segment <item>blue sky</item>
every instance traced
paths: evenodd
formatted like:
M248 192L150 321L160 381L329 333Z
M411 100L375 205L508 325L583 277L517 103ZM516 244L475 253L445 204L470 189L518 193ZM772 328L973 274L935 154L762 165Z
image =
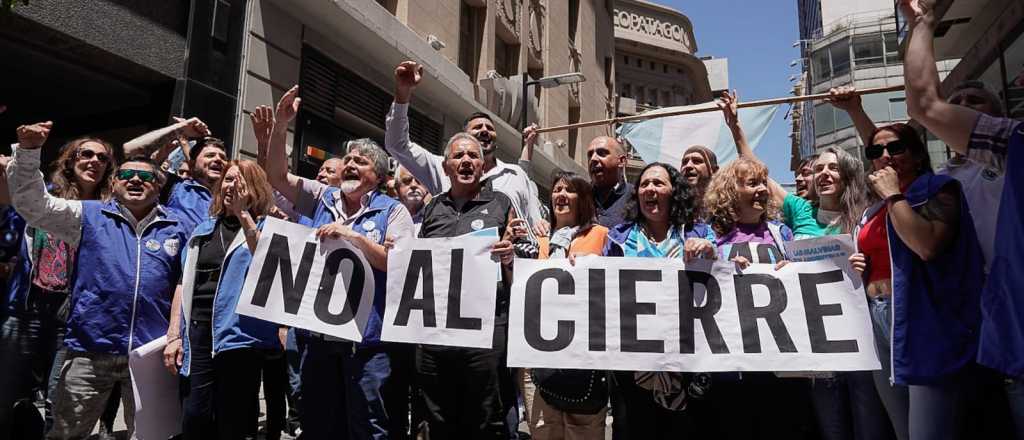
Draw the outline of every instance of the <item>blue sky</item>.
M693 24L699 55L729 58L730 87L739 91L741 101L746 101L789 96L792 86L788 78L799 70L788 65L799 56L799 51L791 45L799 39L796 0L654 0L654 2L671 7L688 16ZM776 117L756 152L769 167L773 178L780 182L793 182L793 176L789 169L790 153L790 121L783 118L789 105L780 106Z

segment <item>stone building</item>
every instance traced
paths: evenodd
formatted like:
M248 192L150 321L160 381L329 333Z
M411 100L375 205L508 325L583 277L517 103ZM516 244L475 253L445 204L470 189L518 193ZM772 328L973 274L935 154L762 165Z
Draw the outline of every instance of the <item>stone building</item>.
M500 158L515 162L521 151L522 72L532 79L572 72L584 73L586 82L547 89L531 87L529 116L544 126L606 118L614 115L614 44L611 0L210 0L155 2L53 0L16 6L13 13L0 15L0 56L31 61L6 69L0 89L9 109L3 122L7 125L43 118L55 119L61 129L54 136L100 133L118 142L166 123L171 115L198 115L231 144L233 156L253 156L256 148L247 114L258 105L272 105L292 84L300 84L303 105L290 137L293 167L302 175L311 175L325 157L340 154L345 140L363 136L383 141L385 116L393 97L393 67L407 58L425 65L426 78L411 102L411 138L438 152L448 136L459 130L466 114L485 110L496 117ZM543 187L554 169L582 170L583 143L605 130L597 128L553 133L534 155L532 173Z

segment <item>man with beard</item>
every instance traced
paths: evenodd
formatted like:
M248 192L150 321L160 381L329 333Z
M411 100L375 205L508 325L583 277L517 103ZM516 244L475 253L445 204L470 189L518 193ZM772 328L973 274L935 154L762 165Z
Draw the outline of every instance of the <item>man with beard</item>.
M396 87L395 99L386 121L385 147L389 153L434 195L447 191L451 186L450 178L445 174L443 157L433 154L409 140L408 108L413 91L422 80L422 66L412 61L404 61L395 68ZM494 124L490 116L484 113L473 113L465 120L464 131L474 136L483 146L484 174L482 179L488 181L494 190L507 195L511 201L517 217L527 220L531 236L533 227L543 220L538 199L531 195L529 176L520 166L499 161L495 154L497 148Z
M385 388L391 386L392 346L380 340L387 284L387 253L384 240L389 237L399 241L412 238L413 225L410 215L402 204L378 191L388 172L389 161L386 152L370 139L360 139L348 142L347 153L340 161L340 187L329 186L314 180L304 179L288 172L285 145L288 124L295 118L300 103L297 86L289 90L278 103L268 151L267 174L271 185L294 205L298 213L311 219L320 239L344 239L361 250L374 272L375 288L373 306L364 328L362 342L354 343L308 331L295 331L302 350L300 369L303 405L300 417L304 436L317 439L324 438L375 439L388 438L390 409L406 406L390 401L403 393L385 393ZM395 418L405 417L405 413L396 413Z
M125 155L129 157L136 156L149 157L157 163L162 163L178 145L192 138L199 138L190 150L189 161L190 178L182 178L174 174L168 174L169 180L162 193L161 199L167 208L177 213L186 232L191 233L195 226L207 218L212 200L212 189L218 185L227 165L227 153L225 144L222 140L209 136L210 132L205 123L196 118L185 119L175 118L177 122L166 127L147 133L128 142L124 146Z
M115 172L114 200L67 200L47 194L39 169L40 149L47 139L51 123L18 127L19 144L10 163L9 182L14 205L29 225L46 231L77 249L70 310L64 342L68 350L61 371L54 402L54 425L48 436L52 439L83 439L91 432L115 384L120 383L126 423L132 437L134 408L132 384L128 369L128 352L166 334L174 290L181 268L179 250L188 238L178 219L157 203L165 177L155 162L146 157L131 157Z

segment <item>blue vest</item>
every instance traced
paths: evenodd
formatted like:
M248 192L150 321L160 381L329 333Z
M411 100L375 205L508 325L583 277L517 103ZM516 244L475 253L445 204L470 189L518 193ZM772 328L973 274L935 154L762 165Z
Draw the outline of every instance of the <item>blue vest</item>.
M32 265L31 240L27 233L24 220L19 216L21 228L17 260L6 283L6 294L3 299L4 307L0 311L0 315L16 316L27 310L28 296L31 286Z
M162 207L158 206L159 214L145 229L136 233L130 222L122 215L118 202L83 201L82 230L73 282L71 310L64 344L71 350L119 355L126 355L129 351L166 334L172 297L181 271L180 252L187 237L176 218L167 216Z
M252 257L251 253L246 243L244 232L240 230L228 248L222 267L218 286L214 296L212 313L213 347L214 356L219 352L243 348L265 349L269 350L282 349L278 336L279 324L235 313ZM202 241L213 233L216 225L216 218L210 218L198 225L188 243L187 252L183 254L182 301L182 330L184 357L181 375L189 376L191 354L188 328L187 324L191 316L191 307L194 290L195 269L199 256L199 247ZM258 226L262 230L262 220Z
M972 363L976 357L980 319L980 287L984 282L984 259L965 197L960 193L961 205L957 231L942 253L932 260L925 262L902 241L888 218L886 220L892 264L892 301L893 327L891 346L893 381L897 384L927 384L936 382ZM917 178L906 192L907 201L916 210L937 194L945 185L958 183L950 177L927 173Z
M370 195L370 200L367 208L351 225L352 229L379 244L383 244L387 235L388 220L393 210L400 206L400 202L374 190ZM387 272L373 269L375 284L373 307L363 331L363 339L358 347L371 347L381 344L380 337L386 301ZM334 222L338 218L337 205L340 201L340 192L337 188L329 187L322 196L312 218L314 228Z
M1020 215L1024 205L1024 124L1018 124L1008 146L1004 189L1001 198L991 270L983 293L982 306L983 317L979 347L978 362L1014 378L1024 377L1024 264L1024 218Z
M192 179L185 179L174 184L165 204L167 208L173 212L179 220L182 228L186 234L191 235L196 226L206 220L209 216L209 212L212 201L212 195L208 189Z

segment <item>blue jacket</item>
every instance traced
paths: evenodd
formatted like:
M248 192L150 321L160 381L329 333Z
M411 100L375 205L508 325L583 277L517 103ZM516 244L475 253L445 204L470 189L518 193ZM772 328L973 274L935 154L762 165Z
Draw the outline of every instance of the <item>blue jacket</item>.
M624 246L628 236L629 232L635 224L634 222L626 222L610 228L607 241L602 255L607 256L620 257L624 255ZM684 232L684 239L695 238L707 239L714 243L714 233L711 227L703 223L695 223L692 229L689 229Z
M384 243L387 233L388 220L393 210L400 206L399 202L378 191L370 193L370 200L367 208L351 225L353 230L380 244ZM380 338L386 301L387 273L373 268L375 285L373 305L363 332L363 339L358 347L373 347L381 344ZM339 216L336 207L339 201L340 192L337 188L329 187L323 193L312 218L314 228L334 222Z
M246 244L245 234L240 230L229 246L223 263L218 286L214 295L212 315L213 341L213 355L225 351L243 348L268 349L282 349L278 336L279 325L274 323L236 313L236 308L253 255ZM188 243L187 250L183 256L182 295L181 299L184 358L181 375L189 376L191 358L188 325L191 315L192 300L194 291L195 269L199 256L199 248L204 238L208 237L215 231L217 218L209 218L196 227ZM262 220L258 226L262 228Z
M212 202L212 195L208 189L192 179L184 179L174 183L165 203L166 207L177 215L184 231L190 236L197 225L207 220Z
M898 384L925 384L934 383L972 363L977 355L980 320L980 289L984 281L984 259L966 200L962 194L958 230L942 254L926 263L901 240L887 216L886 220L892 267L892 316L891 348L892 382ZM908 202L916 211L948 184L956 184L959 193L959 185L953 178L927 173L915 179L905 194ZM882 205L869 208L862 220L861 225L865 224Z
M982 298L982 313L983 317L977 362L1015 378L1024 377L1024 286L1024 268L1021 263L1024 259L1024 219L1021 215L1024 204L1024 125L1018 124L1009 142L1006 166L1005 183L999 209L993 260ZM981 213L988 216L993 213Z
M122 215L118 202L82 201L82 229L73 281L71 310L64 344L71 350L119 355L126 355L129 351L166 334L173 292L181 270L179 252L187 237L176 218L167 214L163 207L157 205L157 218L141 231L136 232L130 221Z
M31 238L26 231L26 225L24 219L11 208L8 213L14 216L8 218L8 224L11 229L5 229L3 233L13 232L15 226L19 226L17 241L17 259L6 282L6 293L3 299L3 307L0 311L0 315L14 316L27 309L28 297L30 290L32 265Z

